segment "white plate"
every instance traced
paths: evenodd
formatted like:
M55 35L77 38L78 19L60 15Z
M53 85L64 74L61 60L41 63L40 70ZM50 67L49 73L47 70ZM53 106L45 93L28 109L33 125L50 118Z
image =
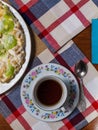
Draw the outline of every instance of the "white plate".
M50 64L42 64L38 66L37 66L30 71L25 77L22 83L21 90L21 96L22 102L27 111L34 117L40 120L49 122L54 121L62 120L64 118L71 114L76 107L78 103L79 99L79 86L77 81L74 75L66 68L60 65L52 63L48 63ZM67 85L70 93L68 94L70 95L66 103L66 111L64 112L63 113L62 109L57 109L52 111L48 111L40 109L40 108L33 103L32 96L32 90L33 84L38 81L40 77L44 76L48 76L46 75L53 75L58 77L62 79Z
M26 55L24 65L23 63L22 67L15 77L8 83L0 83L0 94L4 93L5 92L10 89L14 84L15 86L16 81L17 83L18 81L21 77L25 71L28 65L30 57L31 51L31 43L30 34L26 24L21 16L13 7L6 3L2 1L1 0L2 3L8 6L14 15L19 21L23 29L25 36L26 41L26 45L25 49Z

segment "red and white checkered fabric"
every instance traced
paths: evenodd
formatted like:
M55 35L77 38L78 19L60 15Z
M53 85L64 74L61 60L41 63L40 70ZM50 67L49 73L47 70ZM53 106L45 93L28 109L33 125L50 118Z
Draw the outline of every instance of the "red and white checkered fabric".
M52 130L79 130L81 129L98 116L98 73L96 70L88 60L73 42L72 41L67 44L57 53L54 54L52 53L47 49L45 50L32 61L30 63L28 69L28 71L35 66L40 65L38 64L48 63L50 62L60 64L68 68L72 71L74 71L74 64L80 60L84 60L88 65L88 72L84 79L84 90L86 101L86 109L84 112L80 112L78 108L76 108L72 114L66 118L61 121L49 123L43 122L36 119L28 113L21 102L20 93L21 85L21 81L16 84L12 89L12 90L7 93L0 96L0 113L2 113L5 118L10 125L13 129L14 130L45 130L43 129Z
M60 64L71 69L73 72L75 63L80 60L84 60L88 65L88 72L84 79L84 89L87 107L85 111L81 113L77 107L72 114L66 118L61 121L57 122L51 123L42 122L32 117L27 111L24 107L21 101L20 92L21 84L21 80L8 92L0 96L0 111L13 129L14 130L69 130L79 130L81 129L98 116L98 84L97 86L98 80L98 73L96 70L85 56L79 49L72 41L68 42L65 46L64 44L77 34L84 29L91 23L91 19L98 16L98 10L96 5L90 0L51 0L53 1L47 0L10 0L10 1L14 6L21 14L24 18L25 20L28 24L46 44L52 52L56 53L52 53L47 49L44 51L39 55L32 61L31 59L31 61L28 67L28 71L35 66L41 64L50 62ZM63 46L62 50L60 48ZM59 50L58 52L56 51Z
M94 18L98 17L98 9L97 7L92 0L52 0L54 1L46 0L9 0L15 8L19 11L26 21L32 28L52 52L56 52L58 50L66 43L75 36L91 24L91 19Z

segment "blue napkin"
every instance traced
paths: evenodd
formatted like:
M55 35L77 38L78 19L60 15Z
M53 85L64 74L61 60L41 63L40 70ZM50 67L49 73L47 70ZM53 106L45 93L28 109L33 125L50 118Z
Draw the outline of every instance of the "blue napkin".
M92 28L91 39L92 49L91 47L92 52L91 50L91 56L93 57L91 57L93 65L94 64L98 64L98 19L92 19Z

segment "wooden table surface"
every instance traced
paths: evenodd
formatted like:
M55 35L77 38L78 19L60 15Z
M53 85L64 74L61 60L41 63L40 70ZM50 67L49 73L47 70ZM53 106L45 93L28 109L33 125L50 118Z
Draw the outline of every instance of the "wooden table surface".
M91 26L90 26L87 28L78 35L77 36L73 38L73 40L84 54L85 54L87 58L91 61ZM34 53L36 54L31 54L35 56L42 52L43 50L47 48L43 42L32 32L31 31L32 38L32 42L34 42L34 46L35 50ZM89 124L84 128L81 130L98 130L98 118L95 119ZM6 122L2 116L1 114L0 116L0 130L12 130ZM94 65L97 70L98 70L98 65ZM6 1L8 2L8 0L3 0Z

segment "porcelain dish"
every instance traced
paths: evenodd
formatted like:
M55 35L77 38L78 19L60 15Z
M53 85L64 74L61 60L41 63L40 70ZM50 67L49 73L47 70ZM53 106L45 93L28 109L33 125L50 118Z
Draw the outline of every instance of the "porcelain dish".
M65 118L70 115L77 106L79 99L79 85L76 78L75 77L72 73L71 71L70 71L66 68L58 64L52 63L48 63L50 64L42 64L35 67L30 71L28 73L25 77L22 83L21 88L21 99L24 106L29 113L34 117L38 119L43 121L50 122L61 120ZM46 76L49 75L56 76L65 82L69 90L69 96L66 102L64 103L65 107L65 111L62 110L62 108L57 108L59 109L48 111L50 110L43 110L34 104L33 100L32 99L32 92L33 84L34 84L38 81L40 77Z
M25 22L19 13L11 6L5 2L1 1L0 2L1 2L9 7L9 8L13 14L19 21L23 29L25 37L25 42L26 40L25 45L26 43L25 47L26 57L25 55L25 60L24 64L23 64L21 69L20 70L16 75L10 82L6 83L0 83L0 94L4 93L5 92L8 90L13 86L14 86L16 82L18 82L20 78L21 78L27 67L29 62L31 51L31 40L29 31L27 26Z

